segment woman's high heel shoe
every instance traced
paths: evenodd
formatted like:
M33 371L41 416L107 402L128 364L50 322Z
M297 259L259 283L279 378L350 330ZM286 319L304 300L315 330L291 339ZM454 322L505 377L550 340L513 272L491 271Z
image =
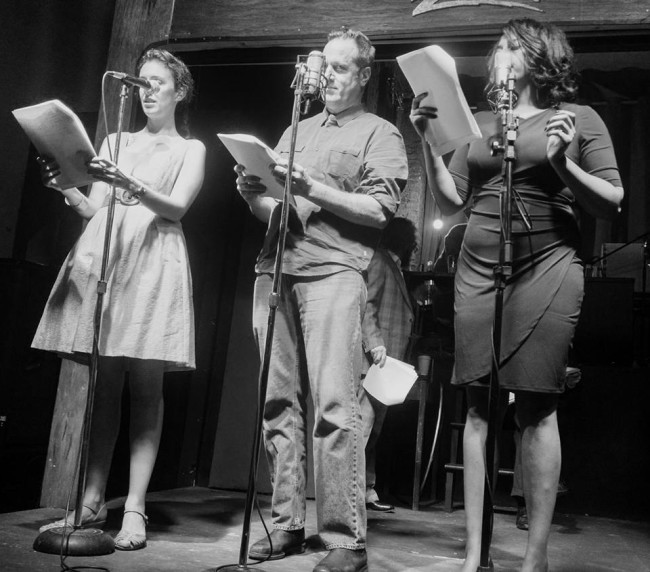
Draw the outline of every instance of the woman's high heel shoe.
M146 548L147 542L146 534L134 532L122 529L115 537L115 547L117 550L130 551ZM148 517L139 511L125 510L123 514L132 513L138 514L143 519L145 526L145 530L148 523Z
M101 528L106 523L108 510L105 503L98 510L96 510L86 505L82 507L89 510L90 514L86 516L82 515L82 520L79 528ZM56 528L62 528L65 526L72 528L74 525L74 513L71 513L68 517L66 525L66 519L61 519L42 526L39 528L39 532L42 533L48 530Z

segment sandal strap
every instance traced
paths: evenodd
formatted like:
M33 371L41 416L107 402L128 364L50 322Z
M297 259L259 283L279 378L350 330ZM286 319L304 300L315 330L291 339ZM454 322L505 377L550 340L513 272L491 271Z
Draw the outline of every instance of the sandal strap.
M92 515L94 516L98 514L102 509L104 505L101 506L97 509L96 510L89 506L84 504L82 508L86 508L91 511Z
M132 510L124 510L124 515L128 513L134 513L139 515L144 520L145 526L147 526L149 521L148 517L144 514L138 511Z

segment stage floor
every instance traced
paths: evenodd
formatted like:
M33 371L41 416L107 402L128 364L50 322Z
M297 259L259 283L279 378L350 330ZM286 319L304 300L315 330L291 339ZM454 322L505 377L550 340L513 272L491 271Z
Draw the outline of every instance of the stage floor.
M221 565L238 563L244 504L244 494L201 488L187 488L151 493L148 497L149 534L148 547L136 552L116 552L108 556L68 558L65 564L87 570L92 566L116 572L211 572ZM464 513L461 509L447 514L439 503L416 511L398 507L394 514L369 512L369 572L444 572L458 569L463 552ZM650 572L650 524L594 517L556 514L550 542L550 570L554 572ZM59 509L38 509L0 515L0 571L5 572L32 572L61 570L58 556L35 552L32 548L39 526L64 513ZM491 554L497 571L516 571L523 556L526 534L515 527L513 515L496 513ZM310 572L325 554L315 534L315 502L309 500L307 529L309 548L304 554L273 562L267 562L254 568L270 572ZM118 531L121 519L121 498L109 503L109 517L105 529L113 535ZM258 516L254 513L250 541L256 541L264 532ZM259 496L264 518L270 522L269 496Z

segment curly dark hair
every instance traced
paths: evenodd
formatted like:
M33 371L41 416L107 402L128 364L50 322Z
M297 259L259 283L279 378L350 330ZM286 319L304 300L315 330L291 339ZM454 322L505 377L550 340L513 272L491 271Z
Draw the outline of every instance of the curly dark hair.
M393 252L399 256L403 263L407 262L411 255L418 245L418 235L416 226L411 220L404 217L393 217L383 230L380 240L380 246L381 246Z
M138 60L136 67L137 75L146 62L154 60L158 61L169 69L174 80L174 84L176 91L183 91L183 97L179 102L176 108L176 113L179 132L185 136L189 135L188 118L188 106L194 95L194 80L186 64L176 56L166 50L157 48L150 48L143 53Z
M537 91L536 95L538 104L544 107L555 107L564 102L574 101L577 97L578 87L573 51L564 32L553 24L540 22L531 18L511 19L502 29L502 35L518 44L522 49L526 66L531 80ZM488 55L488 69L492 77L497 41Z

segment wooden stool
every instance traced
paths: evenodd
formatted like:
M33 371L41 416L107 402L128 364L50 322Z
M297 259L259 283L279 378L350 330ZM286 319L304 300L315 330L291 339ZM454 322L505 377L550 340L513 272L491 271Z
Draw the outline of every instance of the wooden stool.
M451 434L450 453L450 458L448 463L444 466L446 474L444 507L446 512L452 512L454 508L454 497L457 483L455 478L461 474L464 469L462 461L462 435L465 425L466 405L465 401L464 389L453 386L452 391L455 392L453 420L450 423ZM512 468L495 467L494 483L497 476L507 476L512 477L514 473ZM505 407L507 404L507 392L504 392L504 399L500 398L500 407ZM498 437L501 433L501 428L497 429Z

